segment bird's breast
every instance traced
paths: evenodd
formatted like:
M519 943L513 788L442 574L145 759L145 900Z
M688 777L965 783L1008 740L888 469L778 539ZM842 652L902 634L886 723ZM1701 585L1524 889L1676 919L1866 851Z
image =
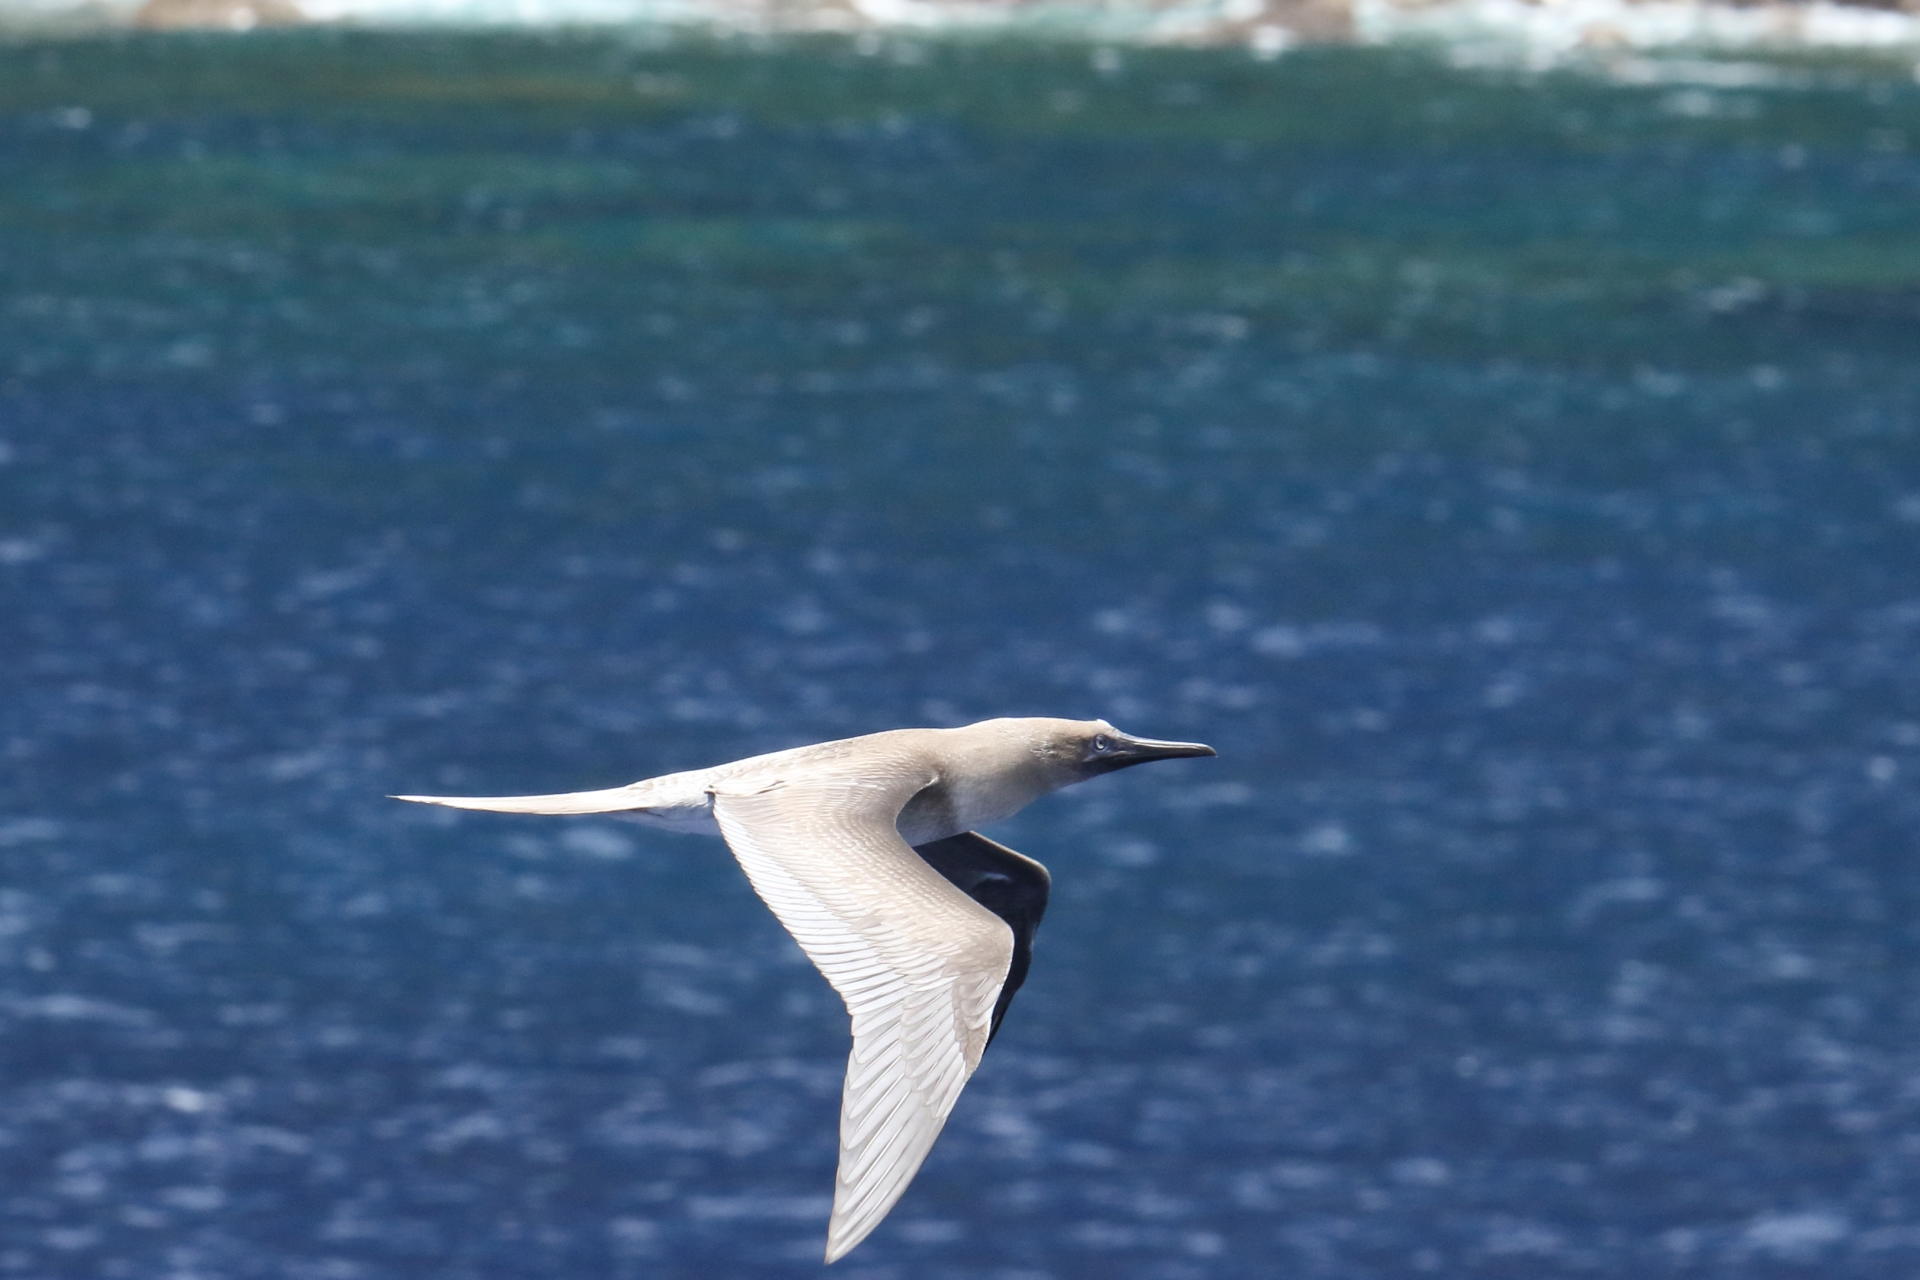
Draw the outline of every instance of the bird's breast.
M896 822L897 829L909 845L918 845L947 837L968 829L961 821L952 790L945 782L935 782L914 795L903 809Z
M917 845L966 832L1011 816L1036 798L1031 789L1016 784L1017 780L963 777L956 779L942 778L916 794L903 809L896 825L909 844Z

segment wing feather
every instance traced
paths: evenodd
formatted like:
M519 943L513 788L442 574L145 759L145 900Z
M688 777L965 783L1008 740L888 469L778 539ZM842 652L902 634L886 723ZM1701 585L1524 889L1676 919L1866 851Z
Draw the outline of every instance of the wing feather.
M905 802L932 779L904 768L896 779L792 779L751 790L714 789L713 815L754 888L846 1002L854 1034L842 1105L840 1165L826 1253L829 1263L844 1255L876 1227L910 1183L941 1130L989 1038L995 1002L1012 960L1014 940L1008 925L942 878L900 836L894 824Z

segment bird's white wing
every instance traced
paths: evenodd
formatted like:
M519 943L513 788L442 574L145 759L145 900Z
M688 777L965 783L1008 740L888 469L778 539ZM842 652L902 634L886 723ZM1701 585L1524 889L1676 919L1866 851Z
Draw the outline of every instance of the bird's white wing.
M854 1035L843 1096L840 1161L825 1260L836 1261L874 1229L906 1189L934 1142L986 1046L996 997L1007 975L1014 942L1010 927L941 877L901 837L894 824L908 798L931 780L903 768L899 778L818 777L714 790L713 814L757 892L846 1002Z

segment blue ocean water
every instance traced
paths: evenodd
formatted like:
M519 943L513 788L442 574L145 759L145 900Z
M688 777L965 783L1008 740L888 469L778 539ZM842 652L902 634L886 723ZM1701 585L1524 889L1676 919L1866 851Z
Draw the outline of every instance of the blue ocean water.
M1396 51L1115 51L1065 45L301 33L244 40L137 38L0 47L0 1274L37 1277L705 1277L818 1273L845 1043L844 1015L718 845L606 823L425 812L385 794L585 789L832 736L1009 714L1105 715L1133 732L1214 742L1221 758L1140 769L1047 799L992 834L1051 865L1056 891L1029 983L907 1199L835 1273L854 1279L1911 1275L1920 1264L1920 802L1920 84L1872 61L1783 61L1760 75L1520 75Z

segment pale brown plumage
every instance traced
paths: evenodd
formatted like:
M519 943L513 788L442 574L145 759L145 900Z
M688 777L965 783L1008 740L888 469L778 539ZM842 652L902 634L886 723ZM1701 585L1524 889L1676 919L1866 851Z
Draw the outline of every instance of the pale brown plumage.
M1026 973L1034 931L1046 906L1048 878L1041 865L975 834L971 828L1009 816L1041 795L1092 776L1149 760L1215 754L1203 745L1133 739L1104 722L1012 718L945 730L899 730L809 746L606 790L546 796L479 798L404 796L396 798L459 808L534 814L612 814L672 829L723 835L756 891L846 1003L854 1034L842 1104L840 1160L825 1258L832 1263L869 1234L903 1193L930 1149Z

